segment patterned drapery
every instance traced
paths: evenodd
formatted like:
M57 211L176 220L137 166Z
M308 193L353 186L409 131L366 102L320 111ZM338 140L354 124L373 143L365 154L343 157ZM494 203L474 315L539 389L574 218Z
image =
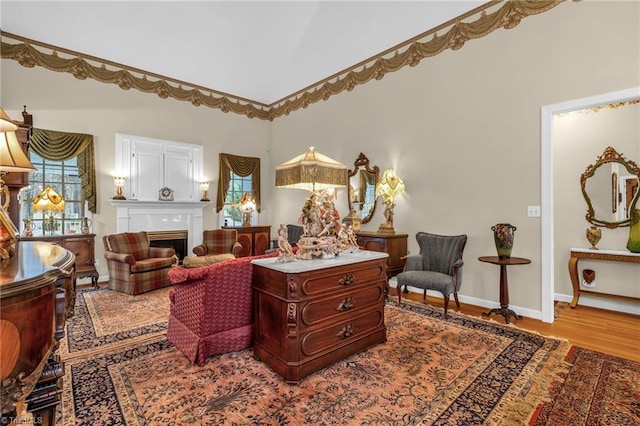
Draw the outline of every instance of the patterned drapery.
M73 133L33 128L33 132L29 142L30 149L44 158L55 161L62 161L77 157L77 165L84 199L88 204L88 208L92 213L96 213L96 186L95 161L93 135L77 133Z
M219 171L218 188L216 202L216 212L220 212L224 206L224 201L228 191L231 178L230 173L233 172L237 175L243 177L252 175L252 192L256 205L257 212L261 212L260 181L260 158L239 156L225 153L219 153Z

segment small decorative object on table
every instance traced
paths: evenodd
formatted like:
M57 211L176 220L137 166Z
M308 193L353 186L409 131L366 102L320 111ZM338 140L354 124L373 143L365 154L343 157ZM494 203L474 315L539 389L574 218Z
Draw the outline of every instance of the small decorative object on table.
M586 231L586 237L589 242L591 245L591 249L593 250L597 250L596 244L600 241L601 237L601 229L596 226L590 226Z
M86 234L90 233L90 229L92 222L92 220L86 217L83 217L81 221L81 232L82 234Z
M499 259L510 259L513 246L514 239L514 235L517 228L507 223L500 223L491 227L491 229L494 233L494 239L497 252Z

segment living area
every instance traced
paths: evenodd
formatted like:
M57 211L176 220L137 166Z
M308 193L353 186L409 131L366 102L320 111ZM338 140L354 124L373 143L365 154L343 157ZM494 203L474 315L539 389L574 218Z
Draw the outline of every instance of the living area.
M188 230L188 252L201 241L203 231L223 228L225 217L216 207L221 153L260 159L260 211L251 212L252 225L271 226L269 240L276 240L278 225L296 223L307 192L275 186L276 167L312 147L351 168L361 152L382 172L392 167L406 184L406 196L395 197L394 224L396 234L407 234L407 253L418 254L419 248L415 235L422 231L445 235L467 234L463 283L459 296L463 312L477 315L500 306L499 268L477 260L496 253L491 225L508 222L517 227L512 256L530 259L530 264L509 268L509 306L525 319L510 321L516 326L553 334L554 306L572 301L573 287L567 268L573 247L589 247L585 236L587 207L580 187L579 176L610 145L638 164L640 153L637 139L622 141L619 116L637 117L638 105L629 103L628 91L639 88L638 2L564 2L543 12L520 17L514 28L499 28L479 38L468 38L461 49L448 49L367 81L326 92L326 98L310 88L305 106L300 95L273 105L271 118L260 115L268 109L256 103L221 97L206 91L186 103L172 90L148 93L134 88L128 90L90 78L76 79L72 71L56 72L41 64L30 68L10 46L38 48L51 58L52 50L3 34L2 65L2 106L11 118L18 121L26 104L37 128L93 135L96 167L96 208L91 217L91 233L96 235L94 259L97 283L104 288L109 278L102 236L117 234L144 206L136 206L130 191L134 175L128 174L124 183L127 200L118 205L113 177L124 170L118 170L117 134L202 146L202 168L190 183L191 205L181 207L192 218L163 230ZM610 122L593 141L556 139L558 127L546 135L540 109L600 96L602 105L624 105L581 114L582 119L606 117ZM617 322L628 331L606 329L604 335L626 334L627 342L610 346L627 346L630 354L637 343L638 302L621 298L602 298L584 293L575 309L568 308L559 316L573 314L583 323L587 314L597 317L592 308L618 312ZM580 269L596 270L596 290L633 298L639 297L640 272L634 263L580 260ZM136 200L141 203L180 206L183 186L161 184L143 174L138 177L154 188L154 200ZM625 250L629 227L602 228L599 250ZM361 230L374 233L385 219L381 203ZM344 189L337 191L336 207L343 218L349 214L349 197ZM167 186L173 190L174 201L157 200L158 191ZM443 299L430 292L428 300L434 308L442 308ZM208 181L211 201L203 201L201 181ZM529 217L528 206L540 206L541 217ZM421 290L413 289L408 298L422 299ZM629 127L631 136L638 136L637 122ZM454 317L458 310L452 300L448 315ZM552 120L576 120L576 116L561 118L559 111ZM60 49L60 58L74 57ZM91 288L90 278L78 282ZM587 101L579 110L593 108ZM448 31L443 29L436 31L440 38ZM501 315L490 318L504 324ZM627 97L606 95L625 92ZM465 18L470 23L479 16ZM572 129L569 122L561 130Z

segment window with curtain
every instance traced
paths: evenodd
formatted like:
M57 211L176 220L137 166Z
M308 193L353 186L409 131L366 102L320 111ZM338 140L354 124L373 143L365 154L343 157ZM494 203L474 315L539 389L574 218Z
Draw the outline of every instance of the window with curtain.
M30 148L29 154L30 160L37 170L29 174L29 185L20 192L20 220L31 219L35 223L34 236L67 233L79 233L81 228L81 220L90 213L96 213L95 161L92 135L52 131L34 128L29 142ZM44 211L34 212L33 200L47 187L53 188L65 201L64 212L54 212L54 221L49 221L50 213Z
M255 201L257 212L260 212L260 158L239 156L222 153L219 156L219 168L218 191L216 201L216 211L220 212L224 223L228 226L242 226L242 213L239 208L238 204L244 193L248 193L252 195Z

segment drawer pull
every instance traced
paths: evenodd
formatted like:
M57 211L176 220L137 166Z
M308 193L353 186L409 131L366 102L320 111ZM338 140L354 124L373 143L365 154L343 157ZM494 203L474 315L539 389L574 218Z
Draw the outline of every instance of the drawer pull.
M348 324L343 327L337 335L337 336L342 338L345 339L350 337L355 334L356 330L357 331L356 327L352 324Z
M355 278L353 275L349 274L347 275L345 275L338 281L340 285L347 286L352 284L355 282Z
M340 301L336 309L337 311L341 311L342 312L347 311L353 308L353 299L352 297L348 297Z

